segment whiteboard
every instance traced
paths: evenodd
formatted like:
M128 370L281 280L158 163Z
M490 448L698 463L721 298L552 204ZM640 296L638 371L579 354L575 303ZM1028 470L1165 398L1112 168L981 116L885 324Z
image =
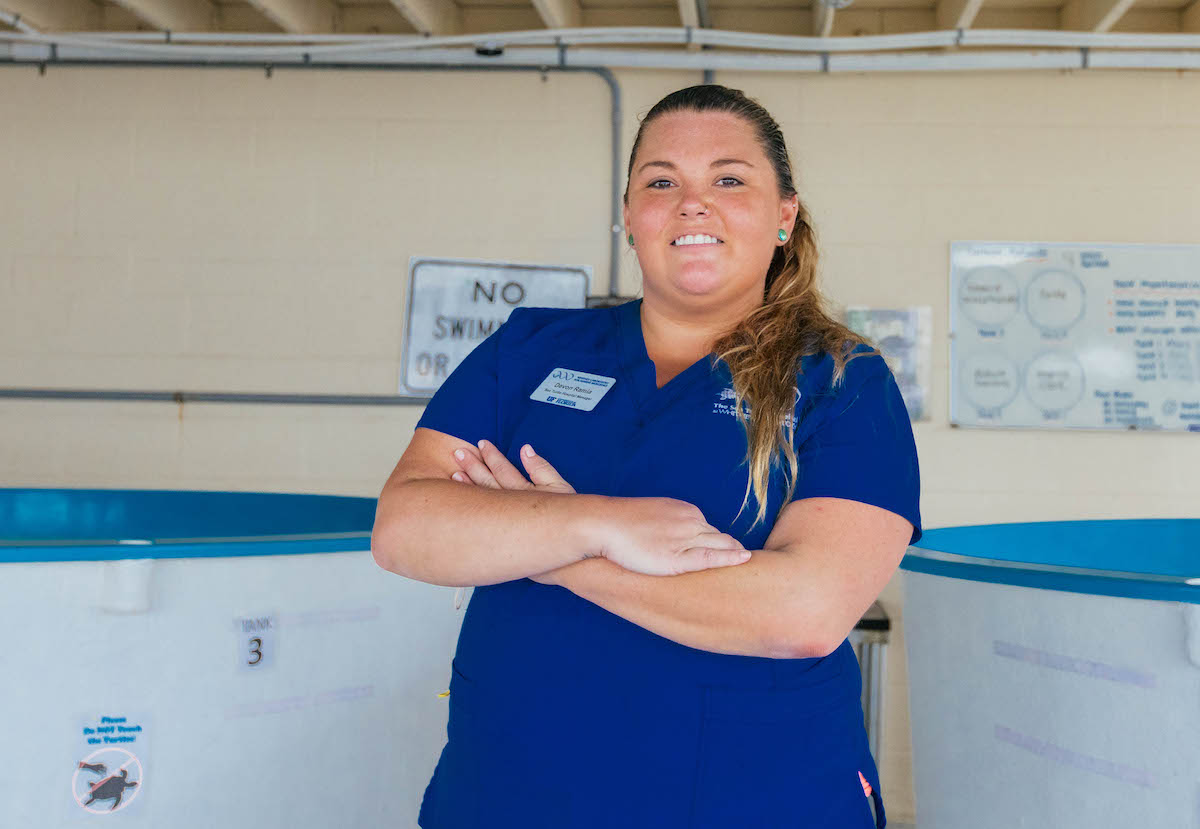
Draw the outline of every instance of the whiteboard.
M1089 244L963 241L950 243L950 424L997 427L1172 430L1200 432L1200 245Z
M407 301L405 346L400 370L399 387L401 394L431 397L444 380L471 351L506 320L514 307L585 308L591 276L591 266L524 265L504 262L413 257L410 263L410 280Z

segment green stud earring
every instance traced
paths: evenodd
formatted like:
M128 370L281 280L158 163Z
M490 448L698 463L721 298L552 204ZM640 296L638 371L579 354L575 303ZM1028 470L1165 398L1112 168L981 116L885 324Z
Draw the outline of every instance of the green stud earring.
M631 247L634 245L634 239L631 233L628 236L628 241Z
M785 241L787 237L786 231L781 228L778 232L779 239L782 241Z

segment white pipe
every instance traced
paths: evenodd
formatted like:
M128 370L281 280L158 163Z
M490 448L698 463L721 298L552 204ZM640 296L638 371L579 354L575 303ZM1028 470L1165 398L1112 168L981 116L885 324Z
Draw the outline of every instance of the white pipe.
M746 49L759 49L772 51L841 52L874 51L941 47L954 45L958 33L951 30L882 35L821 37L782 35L703 29L695 29L692 38L695 43Z
M386 36L375 34L332 34L312 33L304 34L269 32L192 32L138 31L102 31L80 31L67 33L73 36L124 42L169 42L173 43L190 42L204 43L253 42L271 43L275 42L296 44L301 43L378 41L382 37L413 37L409 36Z
M696 53L644 50L576 49L565 51L565 66L574 67L701 69L713 66L730 71L835 72L921 72L986 70L999 71L1098 68L1200 69L1200 54L1192 52L1088 52L1086 61L1082 50L1038 52L1018 50L861 55L806 56ZM243 56L236 59L223 55L208 62L213 66L223 63L270 63L278 67L331 64L384 66L414 64L469 66L524 65L558 66L558 49L528 49L509 50L497 57L481 57L471 49L423 50L381 54L364 53L334 58L316 58L307 63L299 59L279 61L277 55L260 61ZM124 53L121 47L92 47L58 46L57 57L62 60L133 61L145 59ZM38 44L0 43L0 59L27 62L51 61L50 47ZM163 64L193 60L191 56L176 55L160 59Z
M981 51L920 54L907 53L831 56L829 62L829 72L864 72L963 71L1000 71L1020 69L1072 69L1083 68L1083 56L1078 50L1050 52L1021 52L1004 50L988 52Z
M688 35L684 27L589 27L568 29L549 29L428 37L417 35L381 35L356 38L353 42L319 43L308 45L308 35L293 35L291 40L274 39L289 45L243 47L237 46L201 47L205 53L219 47L223 54L241 54L239 50L249 48L257 55L277 54L283 56L350 54L363 51L420 50L471 46L505 47L531 45L553 46L589 43L654 44L686 44ZM106 38L72 33L27 35L0 32L0 40L80 45L114 44ZM165 34L146 43L129 43L125 48L145 54L172 52L197 54L197 48L176 43L190 36L171 34L171 42L166 42ZM224 40L235 43L249 42L254 43L263 40L258 34L230 33ZM797 38L806 41L812 38Z
M612 68L699 70L708 69L728 71L820 72L823 67L823 58L817 55L758 54L706 52L603 49L567 49L565 60L567 66L606 66Z
M177 54L228 56L251 55L255 58L349 55L356 52L379 53L406 50L425 50L484 45L496 47L623 44L628 45L682 45L689 41L712 46L790 53L859 53L959 46L1049 47L1103 49L1171 49L1200 50L1200 34L1077 32L1025 30L956 30L856 37L850 36L824 38L750 33L680 27L592 27L425 37L417 35L295 35L244 33L171 33L169 43L166 33L0 33L0 42L48 43L111 47L116 45L142 55ZM259 44L250 46L228 45L187 46L185 42L217 44Z
M948 46L1077 47L1127 49L1200 48L1200 34L1083 32L1075 31L972 29L866 36L815 37L765 34L693 28L691 36L693 43L780 51L859 52ZM375 44L379 48L434 48L490 42L500 45L570 45L586 43L686 43L687 29L679 27L588 27L571 29L539 30L432 37L413 35L251 33L237 32L73 32L42 35L48 40L59 38L84 38L115 42L178 43L273 43L299 46L313 44ZM38 32L23 24L30 33Z
M960 43L964 46L1068 47L1100 49L1200 49L1200 34L1087 32L1040 30L1009 30L970 29L964 30Z
M1089 52L1088 63L1089 68L1135 68L1158 69L1200 69L1200 52Z

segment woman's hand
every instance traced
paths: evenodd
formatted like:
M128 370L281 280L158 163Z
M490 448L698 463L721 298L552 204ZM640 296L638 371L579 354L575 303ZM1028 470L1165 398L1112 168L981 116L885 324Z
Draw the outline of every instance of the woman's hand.
M632 498L614 497L606 500L613 511L597 522L603 556L630 571L650 575L673 575L743 563L751 556L737 540L708 524L699 508L680 500L669 498ZM529 445L522 446L520 457L533 482L527 480L494 445L487 441L479 441L479 454L464 449L454 452L461 471L453 476L456 480L499 489L527 489L574 494L574 488L562 478L549 462L537 455ZM553 583L553 571L529 578L544 583Z
M461 471L451 476L457 481L499 489L530 490L575 494L574 488L559 475L552 465L536 454L528 444L522 447L520 455L531 480L527 480L490 441L480 440L478 454L462 448L454 453ZM528 576L531 580L544 584L559 584L557 575L564 567Z
M575 494L575 489L561 477L547 461L536 454L528 443L521 448L520 456L529 476L528 481L490 441L480 440L478 455L463 448L455 452L455 458L461 470L452 476L456 480L497 489L520 490L534 490L567 494Z
M619 497L610 499L615 513L603 524L602 555L628 570L649 575L674 575L745 563L751 555L738 540L708 524L699 508L685 501L663 497Z

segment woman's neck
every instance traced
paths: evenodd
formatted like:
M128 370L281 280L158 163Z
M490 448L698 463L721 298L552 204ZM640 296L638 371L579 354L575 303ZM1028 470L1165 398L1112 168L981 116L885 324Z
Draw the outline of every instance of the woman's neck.
M733 305L705 312L680 310L652 298L648 301L644 298L641 304L641 326L647 353L653 362L685 367L711 352L716 340L734 328L751 309Z

